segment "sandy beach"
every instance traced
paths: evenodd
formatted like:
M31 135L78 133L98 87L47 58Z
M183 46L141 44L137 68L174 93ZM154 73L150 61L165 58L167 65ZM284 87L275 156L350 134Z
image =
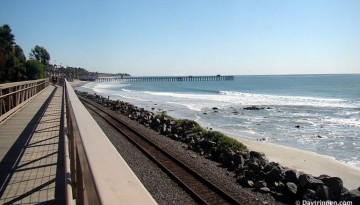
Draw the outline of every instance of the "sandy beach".
M357 189L360 185L360 168L348 165L342 162L338 161L331 157L311 152L285 146L273 144L268 142L255 141L233 137L233 138L242 142L251 150L265 153L268 159L271 161L277 162L283 166L301 171L317 176L324 174L332 176L340 177L343 181L345 187L349 189Z
M72 87L76 88L74 87L79 87L84 85L90 82L91 81L83 81L75 79L76 80L74 80L71 82L69 83L73 86Z

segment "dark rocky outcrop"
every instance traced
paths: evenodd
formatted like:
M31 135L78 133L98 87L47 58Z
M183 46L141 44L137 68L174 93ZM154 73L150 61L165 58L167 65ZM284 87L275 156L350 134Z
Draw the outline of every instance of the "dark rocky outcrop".
M262 108L255 106L251 106L249 107L245 107L242 109L247 110L261 110L266 109L264 108L260 107Z

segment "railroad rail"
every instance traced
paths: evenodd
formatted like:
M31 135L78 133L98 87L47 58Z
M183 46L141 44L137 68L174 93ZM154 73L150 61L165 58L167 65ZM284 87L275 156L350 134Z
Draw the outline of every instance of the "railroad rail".
M203 177L195 171L154 143L146 136L138 132L130 126L120 120L115 112L103 107L88 99L79 96L79 98L87 108L91 110L101 117L137 147L146 155L157 164L179 184L200 204L241 204L241 203L221 189Z

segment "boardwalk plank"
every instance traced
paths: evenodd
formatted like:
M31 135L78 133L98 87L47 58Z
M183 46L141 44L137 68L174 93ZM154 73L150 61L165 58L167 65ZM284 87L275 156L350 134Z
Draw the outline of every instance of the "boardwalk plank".
M0 125L0 189L0 204L34 204L41 203L64 204L64 195L59 193L64 192L64 173L59 172L59 166L64 166L60 163L62 156L58 153L63 153L58 147L62 147L61 142L60 124L61 114L63 111L61 106L63 95L62 87L50 86L36 98Z

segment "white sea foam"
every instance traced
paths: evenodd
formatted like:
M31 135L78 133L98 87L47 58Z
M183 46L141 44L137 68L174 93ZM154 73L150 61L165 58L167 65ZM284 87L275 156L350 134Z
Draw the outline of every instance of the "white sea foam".
M166 103L172 104L184 106L191 110L200 112L201 111L203 107L198 104L183 103L175 102L168 102Z
M269 106L301 106L324 107L332 107L353 108L360 107L360 102L355 102L351 103L341 99L337 99L317 98L313 97L291 96L269 95L259 94L245 93L229 91L220 91L219 95L203 94L188 94L167 92L163 92L143 91L143 93L151 95L159 96L163 96L193 100L201 100L212 101L218 103L228 103L242 105L246 106L250 105Z

